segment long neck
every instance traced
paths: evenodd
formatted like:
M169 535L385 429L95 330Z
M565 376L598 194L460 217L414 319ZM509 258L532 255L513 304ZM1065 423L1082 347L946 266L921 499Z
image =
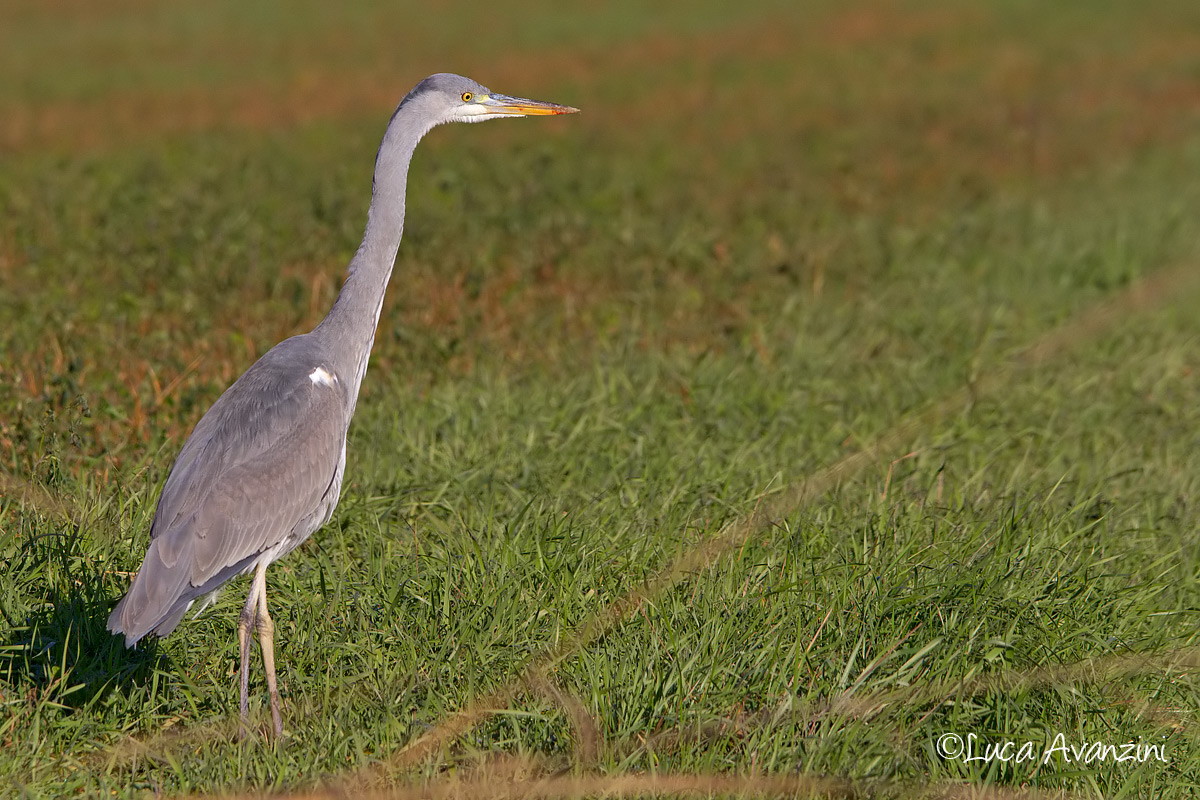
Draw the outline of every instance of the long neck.
M313 332L325 346L335 362L331 366L341 379L352 381L349 412L352 414L362 380L365 374L385 294L403 232L407 175L413 151L429 127L411 124L402 105L393 116L377 155L372 197L362 242L350 263L347 278L331 310Z

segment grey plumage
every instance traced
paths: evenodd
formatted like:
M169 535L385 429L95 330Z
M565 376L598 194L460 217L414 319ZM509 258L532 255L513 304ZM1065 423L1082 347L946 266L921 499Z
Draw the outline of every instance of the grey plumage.
M148 633L167 636L196 599L215 590L226 580L249 569L260 555L284 541L284 555L324 523L336 504L345 459L341 456L352 402L342 381L330 386L309 379L310 372L323 365L333 375L338 370L311 333L278 344L228 388L197 425L180 453L163 490L151 529L151 545L131 589L110 616L110 630L123 633L130 647Z
M329 520L338 501L345 463L345 443L403 229L407 172L416 143L435 125L455 121L473 122L501 117L571 113L574 108L494 94L470 79L439 73L423 80L402 101L391 118L376 158L371 201L363 240L349 266L348 276L331 311L313 331L286 340L270 350L221 395L192 431L166 481L151 528L151 542L142 565L129 590L109 616L108 629L123 635L130 648L146 634L169 635L196 600L213 592L232 577L253 570L255 577L239 622L242 724L246 725L250 624L256 623L262 645L276 735L282 734L273 660L273 626L266 608L265 568L288 553Z

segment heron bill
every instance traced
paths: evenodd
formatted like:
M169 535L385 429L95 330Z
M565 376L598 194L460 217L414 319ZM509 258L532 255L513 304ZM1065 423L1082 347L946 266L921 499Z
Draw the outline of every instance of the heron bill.
M579 112L577 108L546 102L514 97L502 94L495 93L476 98L475 102L482 106L487 114L523 116L528 115L556 115L574 113Z

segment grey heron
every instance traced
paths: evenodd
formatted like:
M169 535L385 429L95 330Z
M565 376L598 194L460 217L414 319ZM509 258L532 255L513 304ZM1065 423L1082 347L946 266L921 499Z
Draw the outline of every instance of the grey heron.
M441 73L422 80L396 107L376 156L371 200L361 244L350 262L347 277L329 313L312 331L287 339L268 351L225 391L202 417L185 443L163 487L150 532L151 541L142 564L126 595L109 615L108 628L132 647L147 634L169 635L197 599L206 598L201 610L227 580L253 570L252 585L238 621L241 731L248 732L248 691L251 627L258 629L276 738L283 734L272 643L274 627L267 605L265 574L268 566L298 546L330 519L339 499L345 464L346 440L402 234L408 169L416 145L431 128L447 122L475 122L506 117L573 113L576 108L498 94L463 76Z

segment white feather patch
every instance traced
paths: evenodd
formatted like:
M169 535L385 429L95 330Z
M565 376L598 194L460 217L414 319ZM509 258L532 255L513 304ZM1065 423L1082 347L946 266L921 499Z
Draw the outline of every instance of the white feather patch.
M318 366L308 376L311 382L315 385L322 385L331 387L336 386L338 381L337 377L320 366Z

